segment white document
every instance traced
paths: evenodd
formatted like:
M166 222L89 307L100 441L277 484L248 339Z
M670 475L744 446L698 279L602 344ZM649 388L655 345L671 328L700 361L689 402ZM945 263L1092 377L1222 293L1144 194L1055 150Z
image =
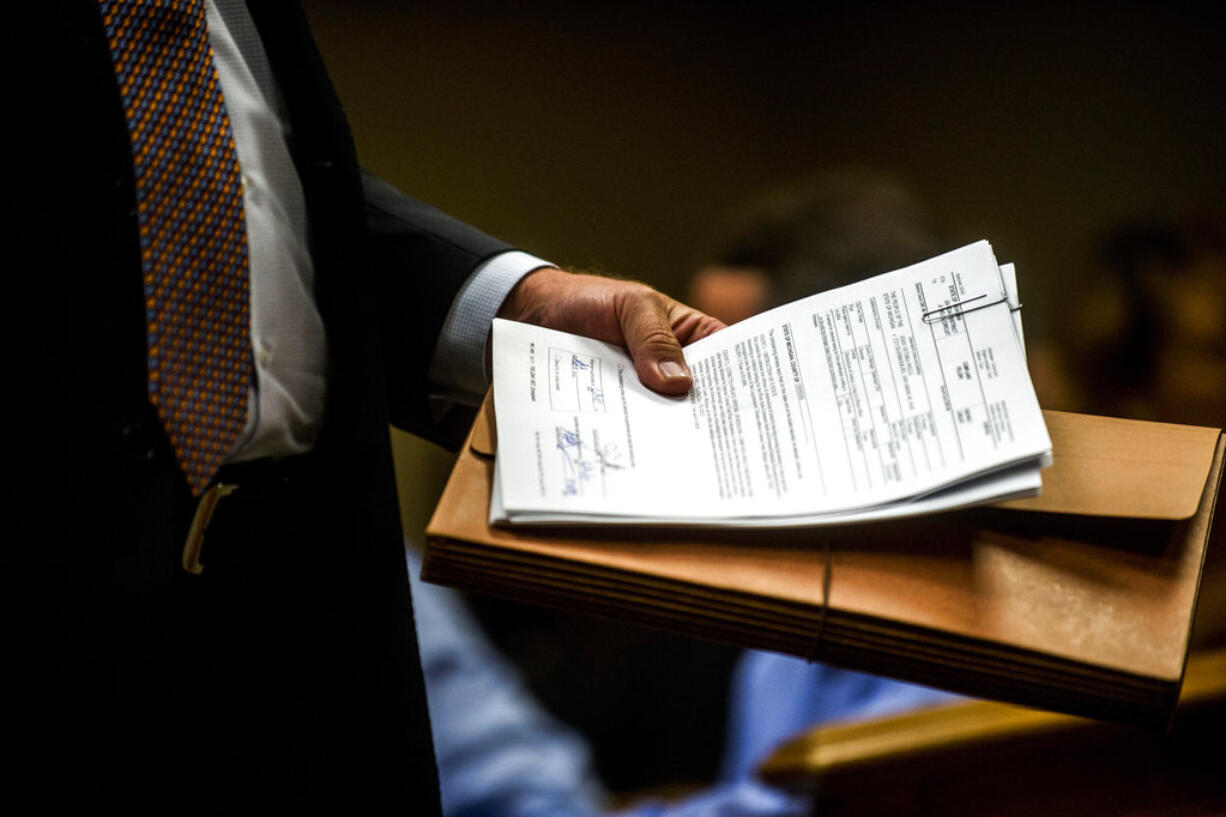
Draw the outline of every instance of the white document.
M794 302L748 319L684 349L696 385L686 398L667 398L643 388L624 349L596 341L525 324L495 320L493 362L498 447L493 522L731 525L807 525L922 513L1038 491L1038 466L1050 453L1050 441L1027 373L1016 314L1016 278L1000 269L987 242L979 242L913 266Z

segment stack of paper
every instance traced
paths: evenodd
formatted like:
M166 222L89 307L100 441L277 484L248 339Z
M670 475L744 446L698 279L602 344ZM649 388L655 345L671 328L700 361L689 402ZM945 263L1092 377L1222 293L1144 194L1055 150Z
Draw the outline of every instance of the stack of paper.
M1015 272L998 264L987 241L982 241L915 265L779 307L696 342L684 350L696 384L686 398L661 397L639 384L631 361L622 348L526 324L496 320L493 331L495 408L500 442L490 515L492 523L705 526L799 527L909 516L1039 492L1041 467L1050 463L1051 443L1025 366Z

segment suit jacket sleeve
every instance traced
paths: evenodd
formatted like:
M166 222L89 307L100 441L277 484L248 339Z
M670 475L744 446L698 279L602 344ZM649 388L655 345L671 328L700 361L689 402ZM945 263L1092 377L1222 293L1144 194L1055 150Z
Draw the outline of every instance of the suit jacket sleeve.
M366 202L368 261L377 272L382 351L392 424L450 447L458 446L473 417L473 411L455 405L443 417L436 417L437 406L432 406L426 388L427 374L445 318L459 290L476 267L493 256L513 248L428 205L415 200L368 173L363 173L363 191Z

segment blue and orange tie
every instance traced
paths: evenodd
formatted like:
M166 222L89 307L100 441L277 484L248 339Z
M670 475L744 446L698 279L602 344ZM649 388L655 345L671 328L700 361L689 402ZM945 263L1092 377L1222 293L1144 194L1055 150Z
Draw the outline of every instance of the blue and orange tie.
M146 312L149 394L194 496L201 494L243 430L251 371L247 241L240 170L209 42L203 0L100 0L100 9L125 110L133 154Z

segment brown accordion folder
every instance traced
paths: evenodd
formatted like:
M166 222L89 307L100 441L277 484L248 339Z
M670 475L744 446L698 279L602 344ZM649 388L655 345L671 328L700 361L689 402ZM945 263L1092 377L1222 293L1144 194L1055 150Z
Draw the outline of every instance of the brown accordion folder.
M1045 411L1054 456L1039 497L903 520L795 530L595 527L493 528L487 521L496 442L491 401L487 398L429 523L423 576L428 581L579 613L590 613L744 647L777 651L990 699L1157 729L1166 727L1178 698L1226 446L1218 429Z

